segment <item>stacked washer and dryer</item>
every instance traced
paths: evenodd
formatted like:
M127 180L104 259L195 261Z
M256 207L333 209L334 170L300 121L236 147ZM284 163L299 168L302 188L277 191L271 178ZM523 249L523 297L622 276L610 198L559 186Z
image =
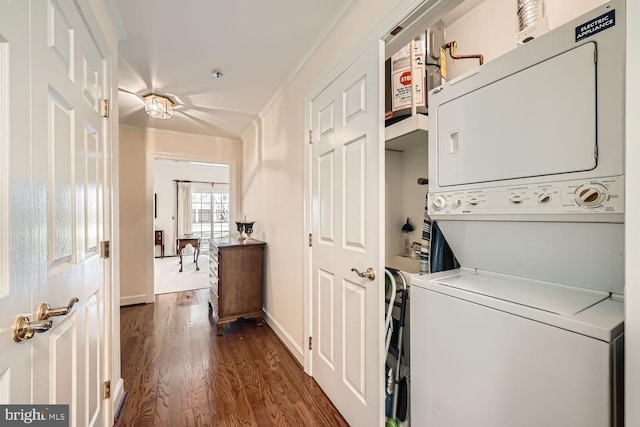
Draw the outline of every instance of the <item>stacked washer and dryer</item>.
M582 427L623 426L624 232L625 1L614 0L480 67L476 72L444 84L430 93L429 140L429 214L438 224L462 268L411 278L412 423L428 427Z

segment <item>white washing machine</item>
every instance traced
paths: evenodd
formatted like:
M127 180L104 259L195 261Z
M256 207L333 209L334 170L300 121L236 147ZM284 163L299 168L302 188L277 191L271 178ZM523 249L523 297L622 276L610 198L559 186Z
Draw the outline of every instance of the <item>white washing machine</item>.
M559 285L495 274L482 274L463 269L413 277L411 298L413 331L412 398L412 420L422 426L455 427L465 426L482 427L561 427L599 427L612 425L612 417L622 421L622 414L617 406L612 412L611 402L619 401L622 396L623 356L623 303L605 292Z
M624 241L624 192L625 0L614 0L480 67L478 71L441 85L429 94L429 215L438 224L462 268L411 279L411 418L413 425L429 427L623 427Z

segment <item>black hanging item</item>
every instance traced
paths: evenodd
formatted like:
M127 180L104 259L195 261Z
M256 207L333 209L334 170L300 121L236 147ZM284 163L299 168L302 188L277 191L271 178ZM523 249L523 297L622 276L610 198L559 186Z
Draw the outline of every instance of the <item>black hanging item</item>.
M459 268L459 264L454 254L446 240L436 221L433 221L431 231L431 249L430 253L431 259L430 271L433 273Z

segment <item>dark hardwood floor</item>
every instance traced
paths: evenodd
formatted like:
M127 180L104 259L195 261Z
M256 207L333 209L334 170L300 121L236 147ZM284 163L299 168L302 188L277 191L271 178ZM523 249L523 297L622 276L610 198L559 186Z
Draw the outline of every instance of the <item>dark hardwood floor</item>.
M268 326L256 327L254 322L241 320L226 327L223 336L216 336L216 329L208 315L208 289L155 296L157 303L125 307L121 309L122 374L128 395L116 424L121 427L172 426L346 426L347 424L317 384L303 372L301 367Z

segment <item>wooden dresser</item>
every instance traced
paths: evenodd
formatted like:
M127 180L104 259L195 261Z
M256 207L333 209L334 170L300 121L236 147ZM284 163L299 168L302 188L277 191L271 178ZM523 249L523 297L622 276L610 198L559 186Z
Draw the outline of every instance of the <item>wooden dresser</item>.
M257 327L263 325L263 254L266 243L257 240L241 241L232 238L224 239L209 239L210 273L210 296L209 311L217 321L217 334L222 335L224 325L240 318L255 318Z

